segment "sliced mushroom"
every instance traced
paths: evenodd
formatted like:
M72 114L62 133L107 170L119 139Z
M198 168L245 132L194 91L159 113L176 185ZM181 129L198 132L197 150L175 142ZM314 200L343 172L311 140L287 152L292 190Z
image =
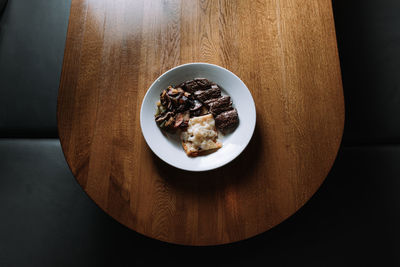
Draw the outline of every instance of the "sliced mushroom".
M171 98L167 97L168 101L167 99L167 108L168 110L172 110L173 106L172 103Z
M160 129L161 128L164 128L164 126L166 122L165 120L163 121L159 124Z
M182 124L183 120L183 113L178 113L175 117L175 123L174 127L177 128Z
M189 99L183 95L179 98L176 110L180 112L184 111L188 109L192 106L193 106L193 101Z
M160 99L164 97L167 92L168 91L164 90L160 93Z
M185 104L179 104L181 105L177 106L176 111L179 112L183 112L187 109Z
M189 111L185 111L183 115L184 122L187 121L189 121L190 117L190 112Z
M160 99L161 105L164 105L162 106L167 107L169 102L170 102L170 100L167 94L167 91L165 90L164 89L160 95Z
M180 103L181 98L183 95L183 93L179 93L174 96L169 96L169 97L172 102L174 106L178 106Z
M187 106L189 107L193 107L194 105L194 99L188 98L188 101Z
M208 109L204 106L203 105L200 112L200 116L201 116L205 115L209 113Z
M179 90L176 89L170 86L169 86L167 90L168 90L167 93L169 96L174 96L180 93Z
M183 95L179 100L179 104L185 104L186 106L188 99L187 97Z
M172 115L166 122L164 126L165 127L167 128L173 125L174 125L175 119Z
M183 115L183 121L180 125L181 128L185 128L189 125L188 124L190 117L190 111L185 111Z
M171 112L166 112L166 113L158 115L155 119L156 122L159 123L160 123L166 120L175 113Z

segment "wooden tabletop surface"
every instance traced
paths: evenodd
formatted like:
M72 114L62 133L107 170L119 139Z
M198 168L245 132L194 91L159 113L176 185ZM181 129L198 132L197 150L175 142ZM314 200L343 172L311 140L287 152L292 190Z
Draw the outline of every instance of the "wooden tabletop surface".
M147 236L168 242L191 245L207 245L228 243L248 238L268 230L292 215L316 192L331 168L341 141L344 122L344 104L331 1L277 0L252 1L206 0L72 0L71 11L58 102L58 123L60 139L67 162L80 185L102 209L124 225ZM170 68L187 62L208 62L227 68L239 76L249 88L256 103L257 123L254 135L246 150L231 163L219 169L203 173L184 172L167 165L151 152L141 133L139 122L140 105L147 89L158 76Z

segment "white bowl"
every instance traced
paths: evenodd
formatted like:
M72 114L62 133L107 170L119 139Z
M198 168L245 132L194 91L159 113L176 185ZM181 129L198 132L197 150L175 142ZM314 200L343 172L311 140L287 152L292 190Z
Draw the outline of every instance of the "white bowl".
M143 135L147 143L153 152L161 159L167 163L177 168L189 171L205 171L214 169L222 166L228 163L238 156L245 148L251 139L255 128L256 120L256 111L254 101L250 92L244 83L234 74L226 69L216 65L205 63L189 63L172 68L157 78L148 90L143 100L140 113L140 124ZM233 106L237 109L239 117L239 124L233 132L220 138L223 146L215 152L207 155L195 157L188 157L182 147L179 138L163 133L157 125L154 118L156 110L156 103L159 99L161 92L170 85L174 86L182 82L193 79L198 77L205 78L220 85L223 95L229 95L233 102Z

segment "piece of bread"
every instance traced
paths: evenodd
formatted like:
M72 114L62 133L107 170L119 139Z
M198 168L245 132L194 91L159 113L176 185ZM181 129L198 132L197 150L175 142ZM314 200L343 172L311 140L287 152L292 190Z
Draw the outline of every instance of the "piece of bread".
M214 151L222 147L222 144L217 141L218 133L215 126L215 122L213 116L210 114L208 114L203 116L191 118L189 121L188 129L181 134L182 145L187 155L193 157L206 154Z
M187 155L191 157L195 157L208 154L213 152L218 149L222 147L222 144L218 142L215 142L215 146L213 148L209 148L206 150L190 148L191 144L186 143L182 142L182 145Z

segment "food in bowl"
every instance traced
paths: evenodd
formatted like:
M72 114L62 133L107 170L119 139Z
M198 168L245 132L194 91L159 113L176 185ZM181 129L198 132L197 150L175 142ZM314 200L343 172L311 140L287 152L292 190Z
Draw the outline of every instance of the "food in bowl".
M197 156L222 147L222 144L218 140L218 133L215 126L215 122L211 113L206 115L197 117L194 117L189 120L189 124L186 131L182 131L181 135L182 145L185 151L188 156Z
M175 87L171 86L161 92L160 99L157 103L157 111L155 115L155 120L158 126L164 131L171 133L179 133L183 147L187 155L193 157L214 152L223 146L218 140L218 133L224 134L229 130L233 130L239 123L238 111L234 108L230 96L222 94L220 87L216 84L204 78L196 78L192 80L184 82Z

